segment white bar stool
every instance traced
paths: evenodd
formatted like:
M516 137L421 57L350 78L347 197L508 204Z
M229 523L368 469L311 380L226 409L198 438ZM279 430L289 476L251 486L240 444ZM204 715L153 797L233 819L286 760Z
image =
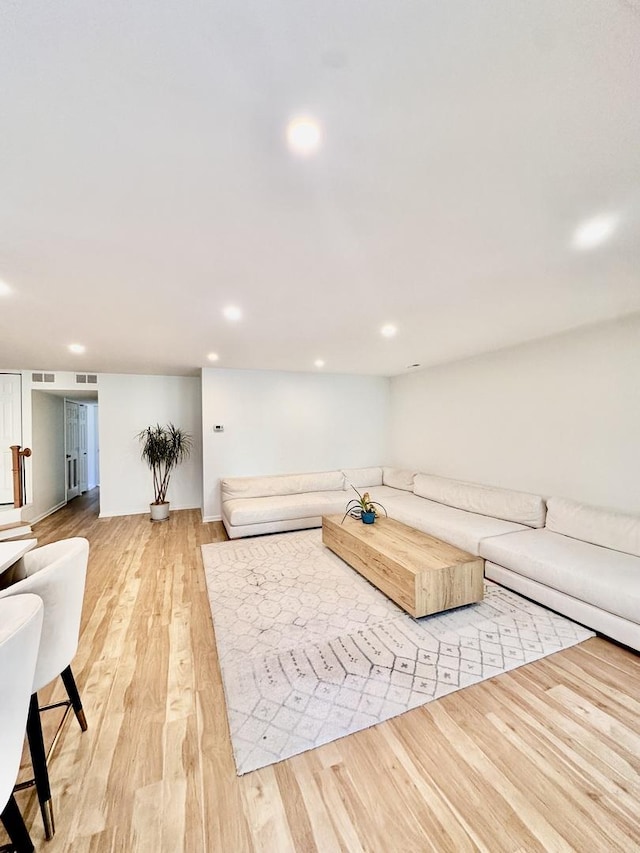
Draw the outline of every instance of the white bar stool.
M14 796L13 791L19 768L31 692L38 653L43 619L43 603L37 596L28 594L13 597L5 601L0 601L0 681L3 699L0 707L0 818L11 840L11 849L21 853L31 853L34 847Z
M0 599L32 592L41 598L44 606L44 617L27 723L27 733L35 779L17 786L17 790L35 784L44 824L46 838L50 839L56 834L47 762L56 744L62 728L70 710L74 710L82 731L86 731L87 725L81 701L70 666L77 649L90 544L86 539L78 537L58 541L33 550L24 555L16 564L13 575L15 583L0 592ZM40 715L40 711L65 705L66 710L48 753L45 752ZM60 674L70 700L39 708L37 692Z

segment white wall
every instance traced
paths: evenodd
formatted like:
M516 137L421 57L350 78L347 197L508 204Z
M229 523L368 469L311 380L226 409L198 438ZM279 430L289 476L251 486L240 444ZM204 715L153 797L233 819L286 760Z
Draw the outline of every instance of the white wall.
M264 371L205 369L202 373L204 520L220 518L219 482L222 477L330 470L346 467L384 464L388 433L389 379L376 377ZM224 425L224 433L213 432L214 424Z
M394 463L433 473L551 495L561 495L596 504L640 512L640 315L632 315L625 319L392 379L391 458Z
M99 442L98 419L98 408L97 404L89 404L86 406L87 414L87 471L88 489L90 490L99 485Z
M110 374L100 374L99 406L101 517L146 512L153 498L152 475L145 463L140 459L140 444L135 435L148 426L171 422L192 434L194 446L191 457L173 472L168 494L172 509L196 508L202 506L201 403L201 386L199 377Z
M32 391L31 396L32 435L31 446L33 454L31 458L32 490L28 497L30 505L25 511L24 518L32 523L65 504L65 452L64 429L64 399L41 391Z

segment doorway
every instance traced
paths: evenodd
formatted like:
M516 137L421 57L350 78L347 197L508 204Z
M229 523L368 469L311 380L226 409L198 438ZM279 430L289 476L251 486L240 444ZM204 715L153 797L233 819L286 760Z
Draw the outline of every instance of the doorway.
M99 449L97 403L88 404L65 399L64 403L65 423L65 482L66 500L69 501L78 496L99 485Z
M65 399L64 407L65 421L65 500L69 501L81 494L80 473L80 447L81 443L80 432L80 417L79 412L80 404ZM84 433L84 444L86 444L86 427Z
M98 400L97 392L79 392L72 395L67 391L33 390L31 395L32 421L32 450L31 466L33 483L33 496L32 519L40 520L91 488L89 474L91 417L96 417Z

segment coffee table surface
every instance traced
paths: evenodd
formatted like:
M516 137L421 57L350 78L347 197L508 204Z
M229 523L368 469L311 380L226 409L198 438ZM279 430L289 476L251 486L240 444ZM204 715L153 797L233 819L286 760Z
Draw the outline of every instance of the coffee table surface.
M28 539L0 542L0 574L7 570L27 552L36 546L38 540L34 538Z
M340 515L323 516L323 543L415 618L482 600L484 592L484 560L436 538L393 519L379 518L371 525L363 524L360 520L347 517L342 524Z

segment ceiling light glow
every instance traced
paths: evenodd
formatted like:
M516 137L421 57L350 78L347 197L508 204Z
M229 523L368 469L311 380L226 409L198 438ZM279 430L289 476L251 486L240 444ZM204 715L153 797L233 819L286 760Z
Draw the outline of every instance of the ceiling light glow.
M0 281L0 296L7 296L12 293L12 288L5 282L1 280Z
M611 237L618 225L620 217L616 214L610 213L600 215L584 222L575 231L573 237L572 244L575 249L586 250L597 247Z
M315 367L317 368L321 368L325 366L325 361L322 359L316 359L314 363Z
M395 336L397 332L397 327L392 324L386 324L380 328L380 332L383 336L389 338Z
M208 360L212 362L215 362L219 360L219 356L218 354L214 352L210 352L207 356Z
M306 156L313 154L318 150L322 142L322 130L318 121L312 117L306 116L300 116L291 120L287 126L286 133L287 142L290 150L299 155Z
M82 354L86 351L86 347L81 344L75 343L68 346L69 351L75 354Z
M242 313L241 309L237 306L233 305L226 306L223 311L223 314L226 319L231 322L235 322L239 321L242 317Z

